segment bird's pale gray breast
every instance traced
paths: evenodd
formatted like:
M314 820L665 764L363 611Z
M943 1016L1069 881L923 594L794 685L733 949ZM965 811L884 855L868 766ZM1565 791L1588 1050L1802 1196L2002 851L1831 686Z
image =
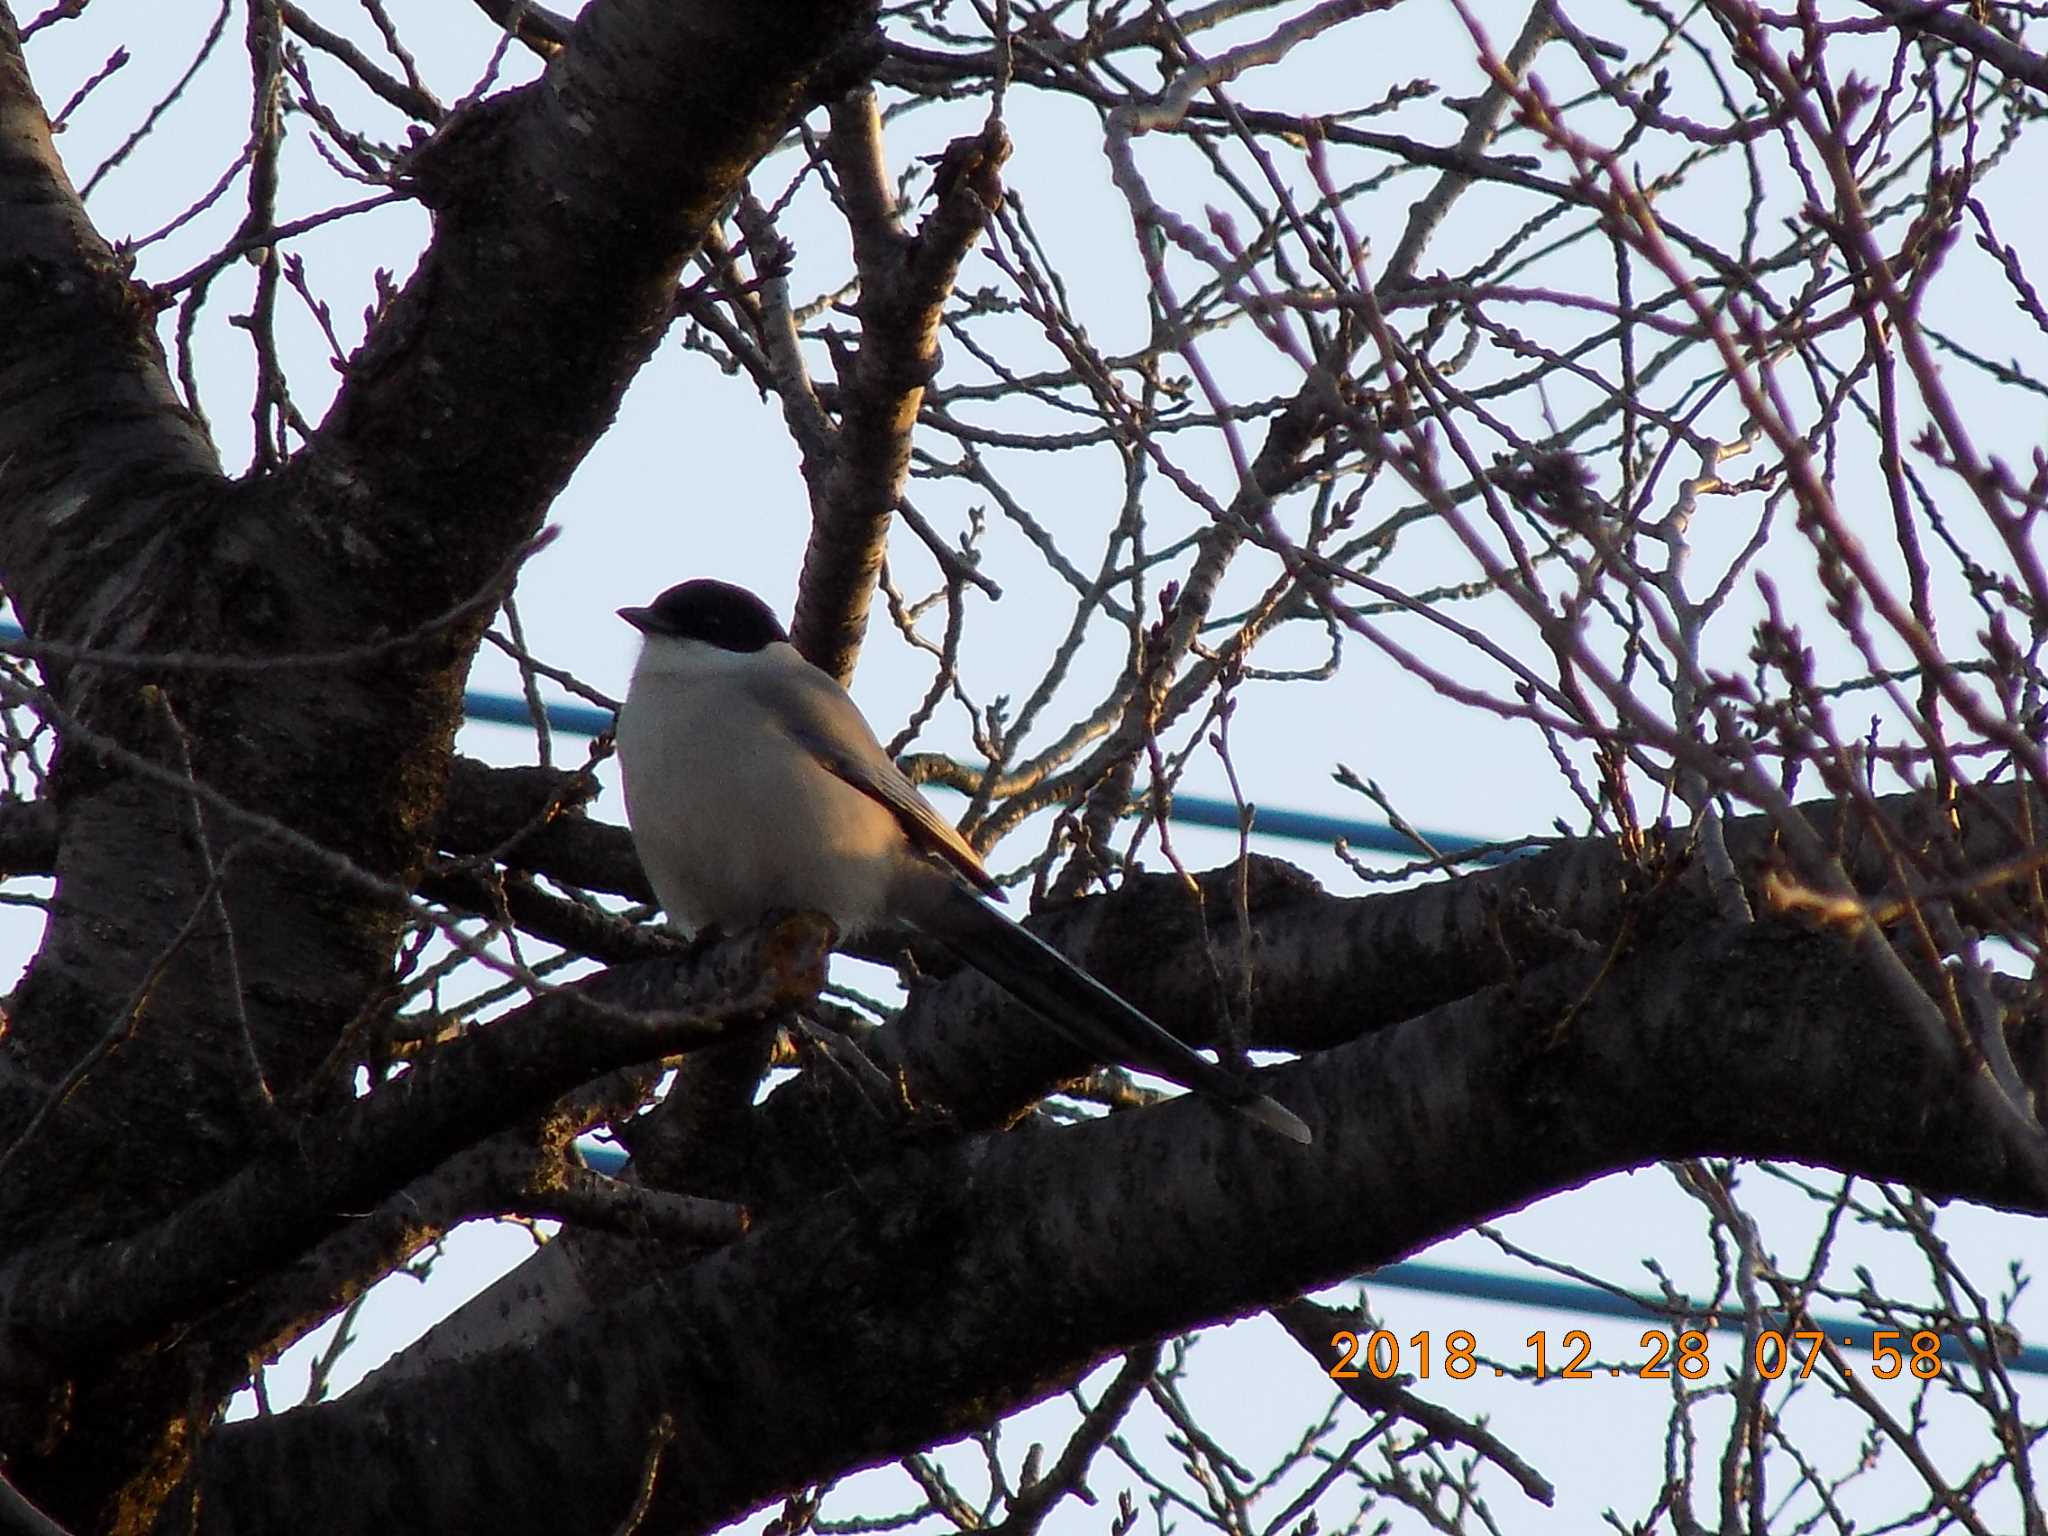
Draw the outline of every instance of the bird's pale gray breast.
M643 865L672 922L688 933L709 924L739 932L775 911L820 911L849 933L879 922L903 838L892 812L823 767L798 734L810 730L834 731L877 752L872 735L844 695L832 689L853 723L834 718L833 699L769 669L700 682L645 669L637 672L619 723L618 740L629 818Z

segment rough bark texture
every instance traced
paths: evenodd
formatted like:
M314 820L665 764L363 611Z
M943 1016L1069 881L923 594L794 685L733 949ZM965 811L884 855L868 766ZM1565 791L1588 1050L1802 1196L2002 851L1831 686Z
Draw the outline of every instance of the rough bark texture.
M288 1509L296 1526L319 1534L472 1523L511 1533L606 1528L624 1513L664 1417L669 1432L650 1519L659 1528L706 1529L784 1490L963 1432L1132 1344L1391 1260L1462 1226L1612 1170L1663 1157L1715 1154L1798 1158L1905 1180L1932 1191L2040 1210L2040 1194L1984 1135L1965 1092L1934 1090L1914 1039L1837 943L1825 936L1758 928L1679 939L1615 967L1581 1008L1605 957L1569 961L1273 1074L1267 1086L1315 1127L1314 1150L1293 1150L1196 1100L1081 1130L972 1139L895 1157L887 1168L765 1224L742 1242L517 1347L214 1438L201 1528L238 1533L271 1529ZM520 1406L453 1447L441 1432L485 1402Z
M258 658L365 650L353 663L313 667L49 666L64 744L54 783L59 898L44 945L11 1007L6 1121L21 1125L73 1067L112 1042L18 1152L0 1194L11 1249L101 1241L138 1230L286 1145L293 1117L339 1103L348 1077L318 1074L341 1034L378 1007L409 889L423 867L446 780L463 676L499 579L667 326L679 267L751 164L786 130L811 71L863 21L858 3L670 6L615 0L590 6L545 80L456 117L415 155L410 173L437 217L433 246L360 352L315 439L274 476L232 483L166 378L150 299L83 216L25 73L12 18L0 22L0 457L0 577L36 638L116 651ZM176 1364L146 1349L81 1365L13 1326L7 1439L43 1447L12 1470L80 1526L146 1521L192 1444L189 1408L241 1373L258 1341L215 1314ZM186 767L212 798L179 791Z

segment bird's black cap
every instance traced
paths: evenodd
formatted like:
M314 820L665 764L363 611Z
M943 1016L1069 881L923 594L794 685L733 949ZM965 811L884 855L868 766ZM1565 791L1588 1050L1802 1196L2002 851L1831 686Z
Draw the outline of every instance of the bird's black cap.
M643 633L693 639L733 652L757 652L771 643L788 640L787 633L767 604L743 587L712 579L696 579L668 588L650 606L620 608L619 615Z

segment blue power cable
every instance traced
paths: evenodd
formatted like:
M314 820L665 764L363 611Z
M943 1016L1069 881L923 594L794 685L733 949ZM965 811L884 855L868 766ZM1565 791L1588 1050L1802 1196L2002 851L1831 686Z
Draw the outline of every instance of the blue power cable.
M1413 856L1420 853L1413 840L1387 824L1304 811L1255 806L1252 830L1258 836L1328 844L1341 838L1356 848ZM1170 802L1169 821L1234 831L1239 827L1239 809L1233 802L1175 792ZM524 698L471 690L464 695L465 713L469 719L496 724L531 726L532 714ZM551 728L564 734L592 736L611 726L612 717L603 710L580 704L546 702L542 710ZM1495 864L1509 857L1482 840L1454 833L1424 832L1420 835L1442 854L1472 853L1471 863Z

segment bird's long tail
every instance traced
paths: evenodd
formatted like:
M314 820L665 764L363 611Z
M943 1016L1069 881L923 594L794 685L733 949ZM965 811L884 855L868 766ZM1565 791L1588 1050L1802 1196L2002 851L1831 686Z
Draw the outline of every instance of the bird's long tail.
M1101 1059L1117 1061L1151 1072L1218 1100L1266 1128L1305 1146L1313 1141L1308 1127L1296 1116L1230 1071L1200 1054L1106 986L1071 963L1056 949L960 889L955 896L921 919L918 925L1007 991L1080 1048Z

